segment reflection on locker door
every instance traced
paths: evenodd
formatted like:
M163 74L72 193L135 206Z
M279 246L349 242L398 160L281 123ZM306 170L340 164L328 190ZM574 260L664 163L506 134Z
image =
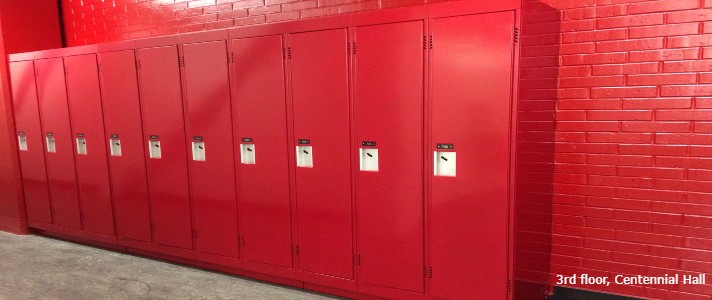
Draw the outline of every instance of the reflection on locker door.
M46 161L48 183L53 213L53 222L57 225L75 228L81 228L80 210L74 160L74 139L71 132L65 82L64 64L62 58L41 59L35 62L37 77L37 85L39 104L43 133L44 146L47 151L45 155Z
M239 182L240 230L244 240L243 253L246 260L286 267L292 267L289 175L288 155L293 153L287 149L287 124L283 60L282 55L282 40L280 35L254 38L238 39L232 41L232 48L235 58L234 66L235 76L234 112L237 137L242 144L242 152L252 153L238 166Z
M432 193L430 207L430 247L431 263L438 273L431 280L431 292L433 296L451 299L504 299L507 295L506 284L508 268L507 257L509 198L508 200L510 124L514 16L513 11L480 15L435 19L431 23L434 46L432 52L432 140L431 151L458 155L455 176L433 176L432 181ZM453 145L445 151L443 145Z
M32 61L25 61L21 62L14 62L9 64L12 84L14 116L20 148L19 154L24 195L28 219L33 221L51 224L52 220L50 201L44 155L43 139L36 91L34 65Z
M65 57L65 63L67 70L67 89L73 135L76 145L76 153L75 157L79 190L79 197L82 209L84 230L110 235L114 234L113 212L108 167L106 145L104 141L103 117L99 84L97 63L95 54Z
M178 60L178 50L176 46L154 48L138 49L138 56L140 61L139 82L144 133L144 145L151 147L147 159L149 190L152 220L154 225L154 242L159 244L189 249L193 248L192 239L191 210L188 178L186 140L183 113L181 81Z
M186 86L186 118L188 139L191 141L193 153L190 162L190 180L194 206L195 224L198 235L196 246L199 251L234 257L238 256L236 189L234 152L228 64L226 58L226 41L183 45L185 65L184 70Z
M344 49L347 44L347 29L338 29L326 31L291 35L292 60L291 67L294 126L297 149L297 162L304 165L296 167L296 176L299 259L299 269L312 272L345 278L353 278L352 208L350 138L350 108L348 84L348 57Z
M355 91L354 102L358 145L361 149L362 166L372 166L371 160L377 160L376 168L367 168L358 172L357 201L357 242L361 263L359 271L359 281L366 283L422 293L424 288L423 269L424 264L423 167L423 97L423 45L423 22L408 22L402 23L360 27L355 30L356 53L355 58Z
M110 153L109 161L115 212L117 233L118 237L151 242L150 213L145 162L145 148L143 140L141 116L134 50L100 53L98 58L101 66L100 74L105 128L106 134L101 142L109 144Z

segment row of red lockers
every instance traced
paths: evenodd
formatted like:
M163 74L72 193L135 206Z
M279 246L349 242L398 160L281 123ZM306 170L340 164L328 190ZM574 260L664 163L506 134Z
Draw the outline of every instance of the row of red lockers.
M509 205L514 12L493 13L297 33L185 43L11 62L10 67L24 188L30 227L78 233L83 238L323 285L338 289L397 298L413 298L425 295L448 298L506 298L509 263Z

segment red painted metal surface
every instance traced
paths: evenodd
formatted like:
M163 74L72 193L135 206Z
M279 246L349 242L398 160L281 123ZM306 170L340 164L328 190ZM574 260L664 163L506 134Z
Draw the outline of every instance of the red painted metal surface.
M313 167L296 167L297 232L299 249L299 269L344 278L353 278L352 182L351 177L350 105L349 92L349 66L347 52L347 32L345 28L326 31L294 34L290 36L292 97L294 120L294 138L298 140L309 140L312 147ZM295 144L302 145L296 140Z
M106 144L104 140L103 116L99 83L97 63L95 54L65 57L67 90L72 128L72 137L75 142L75 160L82 215L83 229L90 231L110 235L114 234L113 208L109 176ZM81 146L79 140L82 136L85 140L86 154L79 154L77 148Z
M509 174L511 103L512 99L513 41L514 12L498 13L438 19L431 21L430 26L434 46L432 50L431 144L429 151L438 151L437 144L452 144L455 149L443 151L456 153L456 176L432 176L429 225L430 239L429 253L431 265L437 275L432 277L430 290L433 296L451 299L477 298L484 299L504 299L507 294L506 284L508 270ZM434 160L443 160L438 156Z
M186 94L185 103L187 138L193 142L204 142L203 149L193 149L196 151L205 150L205 161L190 160L190 178L194 212L195 227L198 233L197 250L236 258L239 254L238 249L236 182L231 107L229 72L226 45L225 41L212 42L183 45L183 53L185 62L184 71Z
M120 156L110 155L109 161L117 235L121 238L125 238L151 242L150 208L147 183L145 156L145 149L142 131L141 113L134 50L112 52L100 53L98 59L101 69L100 74L105 130L105 136L102 143L118 143L120 148Z
M244 239L243 256L246 260L285 267L292 267L290 197L288 156L293 153L287 146L287 123L282 42L281 36L262 37L232 40L232 49L235 58L234 67L234 84L233 105L237 140L241 144L243 138L253 139L255 160L255 164L240 164L238 168L239 188L240 232Z
M9 70L11 77L15 123L18 137L22 136L26 139L27 147L19 152L23 188L28 220L52 224L51 208L45 163L43 136L41 127L35 79L34 65L32 61L9 63Z
M179 64L178 50L176 46L140 49L137 54L140 61L139 81L144 135L144 147L147 147L152 136L157 136L160 142L161 158L150 158L146 156L149 192L154 230L154 243L182 248L193 248L191 210L187 164L188 159L183 114L182 91Z
M354 101L356 121L356 141L359 147L366 141L374 141L379 152L378 172L360 170L357 177L357 242L360 259L359 282L411 291L422 292L424 288L423 268L424 264L423 169L423 22L411 22L359 27L355 29L355 40L356 44Z
M80 211L77 183L73 151L74 153L73 140L71 130L64 75L64 66L62 58L41 59L35 62L37 82L38 97L43 134L48 182L51 202L53 210L53 222L58 225L75 228L81 228ZM54 137L56 152L51 154L46 151L48 133Z

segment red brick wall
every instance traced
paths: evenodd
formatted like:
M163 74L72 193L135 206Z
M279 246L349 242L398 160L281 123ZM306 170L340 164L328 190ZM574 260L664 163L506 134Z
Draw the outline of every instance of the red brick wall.
M547 118L555 117L553 193L550 206L536 197L519 200L530 205L519 209L545 213L552 210L551 256L547 258L542 247L531 247L531 255L520 258L521 274L537 280L536 267L550 258L551 274L582 274L613 276L618 274L645 275L712 273L712 153L712 6L710 0L525 0L522 31L521 91L522 117L525 127L520 127L520 140L546 141L551 135ZM670 286L587 286L593 290L662 299L711 299L712 285L701 286L688 285ZM539 161L539 168L546 165L549 153L541 146L529 148L530 154L520 156L521 160ZM535 191L547 186L533 184L525 188ZM530 174L523 177L533 182L539 178Z
M66 38L68 46L73 46L128 39L222 28L318 17L362 11L443 1L445 0L61 0L65 25Z

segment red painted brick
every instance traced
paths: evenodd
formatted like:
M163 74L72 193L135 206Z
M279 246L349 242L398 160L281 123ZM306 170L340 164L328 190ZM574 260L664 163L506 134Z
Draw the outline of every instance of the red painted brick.
M640 15L624 16L605 18L597 18L597 28L602 29L625 27L629 27L651 25L656 25L663 24L664 14L646 14L644 15Z
M660 156L655 158L656 162L656 166L664 167L681 168L712 169L712 158L688 157L674 157Z
M621 100L613 100L605 99L607 100L590 99L564 100L557 100L557 108L560 109L617 109L621 109Z
M691 108L692 102L692 98L680 97L682 98L658 98L636 99L623 99L622 103L623 105L623 109L642 109L681 108Z
M188 2L188 7L192 7L190 8L197 7L201 7L215 5L217 1L213 0L194 0L196 1L192 1Z
M586 112L577 110L578 111L569 110L565 110L567 111L558 111L555 116L557 121L575 121L584 120L586 116Z
M303 1L290 3L282 4L282 11L284 12L297 10L301 10L318 7L317 6L317 4L316 0L313 0L309 1Z
M575 43L573 44L563 44L558 46L558 51L556 54L566 55L567 54L590 54L595 52L595 43Z
M647 144L652 143L653 139L653 135L650 133L608 133L594 132L590 132L586 134L586 141L589 142L596 143L600 142L607 143L616 143L639 144Z
M656 119L659 120L712 120L712 110L705 110L699 109L701 110L660 110L656 112Z
M559 68L558 69L558 76L563 77L581 77L590 76L591 74L591 66L563 66Z
M290 11L288 12L276 13L272 14L268 14L266 17L266 22L277 22L290 20L299 19L300 15L300 11Z
M225 3L211 6L207 6L203 8L203 13L207 14L214 13L230 11L233 9L231 3Z
M582 206L574 205L554 205L553 210L553 214L558 214L589 217L610 218L613 216L614 209L600 208Z
M593 185L597 185L617 187L649 188L653 188L653 179L649 178L612 176L606 176L588 175L588 184ZM647 210L649 206L648 201L640 201L623 199L603 198L589 198L588 205L595 206L602 206L614 208Z
M259 15L278 13L281 12L281 5L273 5L269 6L261 6L250 8L248 9L248 13L250 16Z
M677 179L683 179L685 176L685 170L677 168L667 168L649 167L627 166L619 166L617 170L618 170L617 175L621 176L636 177L660 178Z
M632 14L636 14L656 12L665 12L670 11L691 9L695 9L699 7L699 0L662 0L660 1L648 1L639 3L635 3L628 5L628 13Z
M688 84L695 83L697 79L697 75L695 74L681 73L683 74L659 74L637 75L628 75L627 80L627 85L645 85L650 86L650 85L673 84ZM670 95L673 96L681 96L679 95ZM667 96L664 93L663 96Z
M242 18L238 18L234 20L236 26L241 26L257 24L265 23L265 16L263 15L257 15L259 16L254 16Z
M705 21L712 20L712 9L700 9L696 10L692 10L672 12L666 14L667 23L681 23L690 22Z
M592 66L592 75L611 75L624 74L628 75L633 74L644 74L657 73L659 69L659 63L627 63L629 64L607 65L596 65Z
M697 59L700 57L700 53L699 48L687 48L683 49L670 49L662 50L640 51L629 52L629 60L632 62L665 61L672 60L682 60Z
M574 32L590 30L595 30L595 20L576 20L574 21L564 21L559 24L560 28L558 29L562 32Z
M562 59L563 65L576 65L599 64L603 64L620 63L625 62L626 58L626 53L602 53L600 54L592 54L570 55L564 55Z
M583 77L575 78L577 77L561 78L559 81L559 86L563 88L572 87L591 87L614 86L623 85L625 78L622 76L601 76L597 77Z
M679 133L657 133L655 138L656 144L667 144L690 145L712 145L712 135L701 134Z
M226 28L234 26L234 21L231 19L227 20L223 20L214 22L205 23L203 27L207 30L213 29Z
M626 29L613 29L611 30L601 30L591 31L577 32L563 33L562 38L564 43L589 42L594 41L617 40L621 40L626 38Z
M688 171L688 179L693 180L697 180L712 181L712 170L700 170L692 169Z
M620 126L619 122L602 122L580 121L560 121L556 123L556 130L559 131L609 131L618 131Z
M610 240L592 239L588 238L590 239L585 239L584 244L586 248L600 249L604 250L619 251L634 253L648 253L648 245L637 243L633 243L620 241Z
M627 14L627 5L612 5L608 6L600 6L596 7L596 17L608 17L619 16Z
M617 52L637 50L641 50L656 49L663 48L663 38L649 38L645 39L635 39L619 41L612 41L596 42L596 52Z
M647 244L664 245L675 246L682 246L682 238L677 236L662 235L636 232L618 231L616 234L616 238L619 240L626 241L642 243Z
M233 3L233 9L243 9L264 6L264 0L241 0L243 1L238 1Z
M663 63L663 72L687 72L712 71L712 60L698 60L694 61L667 61Z
M521 52L520 51L522 57L550 56L554 56L559 55L559 45L541 45L539 46L532 46L522 47Z
M566 153L616 153L618 145L616 144L604 144L582 143L557 143L555 146L557 152Z
M697 34L699 29L698 23L684 23L680 24L670 24L653 26L635 27L629 29L629 37L632 38L657 37L661 37L682 35L686 35Z
M685 202L687 193L680 191L668 191L648 189L624 188L617 188L615 192L615 196L619 198L634 199L643 199L660 201ZM622 168L620 165L618 168Z
M675 85L671 86L661 86L661 96L704 96L712 94L712 85Z
M671 37L667 38L667 47L670 48L696 47L703 46L708 46L712 45L712 34L705 34L701 35L695 35L679 36Z
M712 157L712 147L702 146L690 146L690 156L691 156ZM703 161L702 161L700 162L705 162Z
M231 19L247 17L248 15L248 11L244 9L240 9L242 10L234 10L230 12L220 13L218 15L218 19L220 20Z
M694 125L694 132L703 133L712 133L712 122L695 122Z
M582 8L565 10L563 15L563 19L566 20L571 20L590 19L596 17L596 11L595 7L584 7L586 8Z
M615 165L622 166L620 165L639 166L652 166L654 161L652 156L632 155L622 155L600 154L589 154L587 161L589 164L596 165ZM614 174L607 174L610 175L616 175Z
M604 110L599 110L597 111L590 111L586 112L588 120L611 121L618 120L624 121L643 120L652 120L652 111L620 110L612 110L608 111Z
M690 132L691 128L691 122L646 122L624 121L622 124L622 131L635 132L674 132L672 133L681 132ZM656 143L660 142L656 135Z

